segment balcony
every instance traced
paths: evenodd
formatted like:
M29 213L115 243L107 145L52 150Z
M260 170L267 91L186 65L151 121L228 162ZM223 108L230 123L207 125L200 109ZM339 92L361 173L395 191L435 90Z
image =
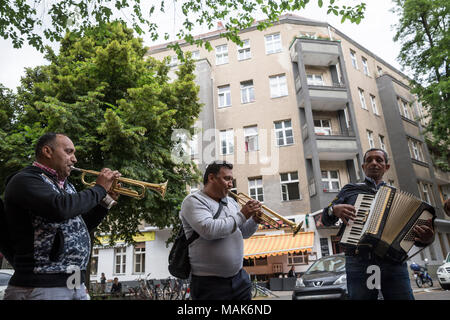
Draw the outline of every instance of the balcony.
M320 135L316 134L317 148L319 155L319 160L335 161L339 161L350 160L354 158L358 152L356 137L347 135Z
M339 53L339 47L340 43L336 41L327 40L319 39L312 39L298 38L294 41L294 45L291 48L291 60L298 63L298 53L295 49L297 43L300 43L302 60L305 65L318 66L326 66L335 65L338 63Z

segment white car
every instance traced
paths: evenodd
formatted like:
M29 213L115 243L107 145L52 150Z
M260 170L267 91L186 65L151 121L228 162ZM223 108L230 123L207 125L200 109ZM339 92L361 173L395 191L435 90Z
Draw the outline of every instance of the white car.
M438 268L437 273L438 279L440 284L442 288L446 290L450 290L450 253L448 253L443 265Z
M14 273L14 270L12 269L0 269L0 300L3 300L4 294L5 291L8 285L10 279Z

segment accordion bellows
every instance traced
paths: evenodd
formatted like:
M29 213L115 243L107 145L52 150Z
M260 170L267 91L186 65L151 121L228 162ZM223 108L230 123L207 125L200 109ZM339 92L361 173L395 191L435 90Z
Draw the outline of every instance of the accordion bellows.
M408 253L414 245L414 241L415 235L412 229L417 225L429 225L429 220L434 221L435 215L435 211L432 206L410 194L390 186L382 186L377 193L375 197L372 195L362 194L358 195L355 205L357 216L355 220L347 226L340 242L348 245L365 246L371 247L375 255L382 259L390 260L396 262L402 262L408 259Z

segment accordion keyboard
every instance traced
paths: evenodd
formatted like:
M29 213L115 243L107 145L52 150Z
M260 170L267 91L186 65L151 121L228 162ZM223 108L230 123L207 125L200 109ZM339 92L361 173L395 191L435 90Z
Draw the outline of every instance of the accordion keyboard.
M356 211L356 216L355 220L349 222L345 229L340 242L343 243L353 245L357 245L359 241L362 236L362 232L371 208L372 203L376 195L363 194L359 194L356 201L354 206Z

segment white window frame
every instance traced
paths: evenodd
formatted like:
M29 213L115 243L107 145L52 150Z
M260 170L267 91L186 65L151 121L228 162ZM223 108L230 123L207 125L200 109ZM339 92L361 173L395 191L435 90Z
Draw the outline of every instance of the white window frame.
M386 147L385 140L384 142L385 137L381 135L379 135L380 148L385 151L387 151L386 148Z
M365 130L367 131L367 135L370 149L371 148L375 148L375 142L373 136L373 131L369 130Z
M324 86L324 83L322 74L307 74L307 84L310 85L320 86Z
M410 139L411 153L411 157L416 160L421 161L423 162L424 160L422 150L422 144L416 140Z
M286 201L301 200L301 195L300 191L299 182L298 172L289 172L285 173L280 173L281 193L281 201ZM298 199L290 199L289 195L289 191L288 184L296 184L298 192ZM287 180L282 180L282 175L284 175L287 174ZM296 179L295 177L296 174Z
M368 76L370 75L369 71L368 62L366 58L365 57L361 57L362 61L363 69L364 74Z
M255 126L244 127L244 134L245 148L245 152L257 151L259 150L258 133L258 128L255 124ZM250 146L253 146L251 150ZM253 142L252 144L249 142Z
M215 52L216 60L216 65L228 64L228 46L227 44L223 44L223 45L216 46Z
M370 98L373 112L375 115L379 115L378 109L377 107L376 100L375 96L374 96L370 94Z
M245 104L250 103L255 101L255 93L253 80L247 80L249 81L244 81L240 83L241 101L242 104Z
M377 66L377 70L378 76L382 76L383 74L383 69L381 67Z
M407 119L411 119L410 112L409 113L408 103L402 99L401 98L402 107L404 115Z
M277 75L271 76L269 77L270 93L271 98L277 98L287 96L288 94L287 82L285 74L279 74L281 75Z
M116 247L118 248L114 248L114 273L115 275L119 275L126 274L126 264L127 248L125 247ZM117 271L119 267L119 272L117 272Z
M98 273L98 269L99 253L99 249L95 249L95 247L92 251L91 263L90 274L93 275L97 275ZM93 267L91 266L95 265L95 271Z
M231 105L231 89L230 85L226 85L218 87L218 108L223 108L232 106Z
M292 126L292 122L289 118L289 120L278 121L274 122L275 133L276 143L277 146L286 146L293 145L294 143L293 130ZM281 124L281 128L277 128L277 124ZM292 142L288 142L288 140L292 139ZM280 140L282 140L282 142L280 145Z
M191 52L192 54L192 59L195 60L199 60L200 58L200 52L199 50L196 50Z
M292 253L288 253L288 266L297 265L303 265L308 264L308 254L301 251L299 252L301 253L294 252Z
M313 120L314 124L314 131L316 135L332 135L331 120L332 119L315 119ZM324 121L328 121L329 125L330 126L325 126L324 123ZM316 126L316 121L318 121L320 122L320 126Z
M350 49L350 55L352 64L355 69L358 70L358 65L356 56L356 52Z
M134 247L133 254L133 274L145 274L145 254L146 256L145 247L145 242L141 243L138 243L139 247ZM140 262L138 264L137 259L139 257ZM139 266L139 271L138 269Z
M364 90L360 88L358 88L359 98L360 98L361 108L365 110L368 110L365 99L364 94Z
M264 202L264 191L262 178L249 178L248 180L249 192L248 194L254 199L255 199L261 202ZM252 190L254 190L254 193L255 197L252 196Z
M199 141L198 142L199 135L196 133L192 135L190 140L188 142L190 153L191 156L199 155L198 154L199 145L198 147Z
M238 61L247 60L247 59L251 59L251 55L250 40L248 39L244 40L243 41L243 45L239 47L238 48L238 54L237 52L238 57Z
M272 54L277 53L282 51L281 35L280 33L276 33L274 34L266 35L265 38L265 44L266 54Z
M234 130L232 129L228 129L226 130L221 130L220 133L220 155L226 155L233 154L234 152Z
M337 170L321 170L321 175L322 175L321 179L323 191L326 192L336 192L340 190L340 186L339 171ZM338 188L337 189L333 189L333 182L337 182L338 186ZM337 174L337 178L332 178L331 175L332 172L336 172ZM323 184L324 182L328 184L327 188L323 188ZM325 172L327 173L327 177L325 178L323 177L323 173Z

